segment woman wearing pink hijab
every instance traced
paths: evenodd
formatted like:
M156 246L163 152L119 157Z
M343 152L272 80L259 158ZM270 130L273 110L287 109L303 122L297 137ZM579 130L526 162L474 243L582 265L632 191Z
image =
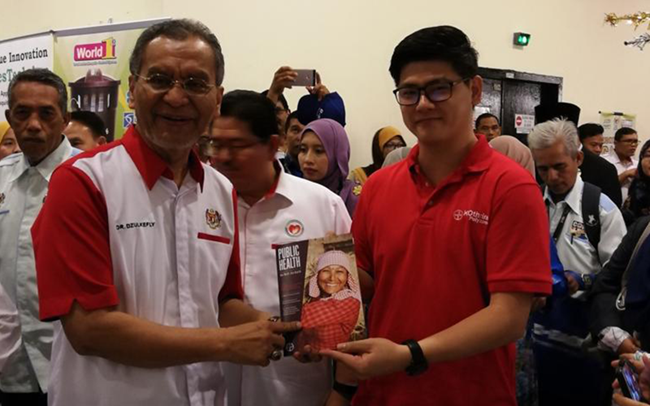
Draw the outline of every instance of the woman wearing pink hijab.
M358 284L350 270L350 257L344 252L337 250L331 250L322 254L318 260L317 271L311 278L307 287L308 299L302 308L301 317L302 329L299 340L299 348L309 344L313 350L328 349L335 349L337 344L348 341L357 323L361 306L361 298Z

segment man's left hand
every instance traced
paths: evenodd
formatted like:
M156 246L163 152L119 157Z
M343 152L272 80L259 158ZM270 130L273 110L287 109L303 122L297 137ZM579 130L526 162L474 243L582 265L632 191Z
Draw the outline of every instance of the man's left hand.
M567 280L567 283L569 291L569 295L573 295L574 294L578 291L580 287L579 282L575 280L575 278L570 274L565 272L565 276Z
M318 100L322 101L324 97L330 93L329 89L322 83L320 75L317 71L316 74L316 85L312 87L313 86L307 86L306 89L310 94L315 95L316 95Z
M408 346L397 344L387 339L379 338L369 339L341 344L338 346L337 351L331 350L320 350L321 354L332 358L338 362L346 365L358 379L365 379L376 376L381 376L405 370L411 362L412 357Z

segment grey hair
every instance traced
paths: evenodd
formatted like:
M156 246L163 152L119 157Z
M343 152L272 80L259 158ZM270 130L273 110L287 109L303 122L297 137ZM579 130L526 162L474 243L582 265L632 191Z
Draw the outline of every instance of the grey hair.
M221 86L224 76L224 59L220 43L217 38L208 27L199 21L188 19L171 19L173 20L164 21L151 26L144 31L137 40L131 55L129 63L129 67L131 74L138 74L141 68L143 55L146 48L149 43L156 38L161 37L182 41L190 37L197 37L208 44L213 49L216 78L216 85Z
M573 158L577 156L579 149L579 139L576 126L570 121L563 118L556 118L536 125L528 136L528 145L531 150L537 150L549 148L558 141L563 142L569 155Z
M17 84L23 82L34 82L53 87L57 90L58 96L58 105L63 115L65 115L67 111L67 107L68 97L66 85L60 77L48 69L38 68L33 68L21 72L14 76L11 81L8 88L8 106L10 110L15 102L13 92L14 89Z

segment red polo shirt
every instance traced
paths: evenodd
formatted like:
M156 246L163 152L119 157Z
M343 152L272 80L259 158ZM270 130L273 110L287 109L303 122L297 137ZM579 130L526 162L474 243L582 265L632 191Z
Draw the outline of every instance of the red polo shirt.
M491 292L526 292L550 295L551 286L547 220L540 190L531 175L511 159L493 152L482 135L460 166L436 187L429 186L420 171L417 162L419 147L415 146L404 161L375 173L364 186L353 224L358 266L374 275L375 293L369 312L369 336L387 338L398 343L408 339L420 340L446 329L484 308ZM370 405L515 405L514 348L513 344L457 361L434 364L422 375L410 377L403 372L366 381L361 384L353 405Z

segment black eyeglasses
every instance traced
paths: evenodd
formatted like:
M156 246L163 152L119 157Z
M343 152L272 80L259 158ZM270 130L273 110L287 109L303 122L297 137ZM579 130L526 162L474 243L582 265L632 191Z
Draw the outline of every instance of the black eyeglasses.
M177 83L189 95L204 95L210 92L216 85L210 84L203 79L192 77L180 80L176 80L166 75L156 73L147 77L136 74L134 76L140 78L146 82L153 91L160 92L169 92Z
M456 81L438 80L430 83L423 87L407 86L395 89L393 92L398 103L403 106L409 106L418 105L422 93L429 101L433 103L446 101L451 98L453 87L458 84L469 80L467 77Z

